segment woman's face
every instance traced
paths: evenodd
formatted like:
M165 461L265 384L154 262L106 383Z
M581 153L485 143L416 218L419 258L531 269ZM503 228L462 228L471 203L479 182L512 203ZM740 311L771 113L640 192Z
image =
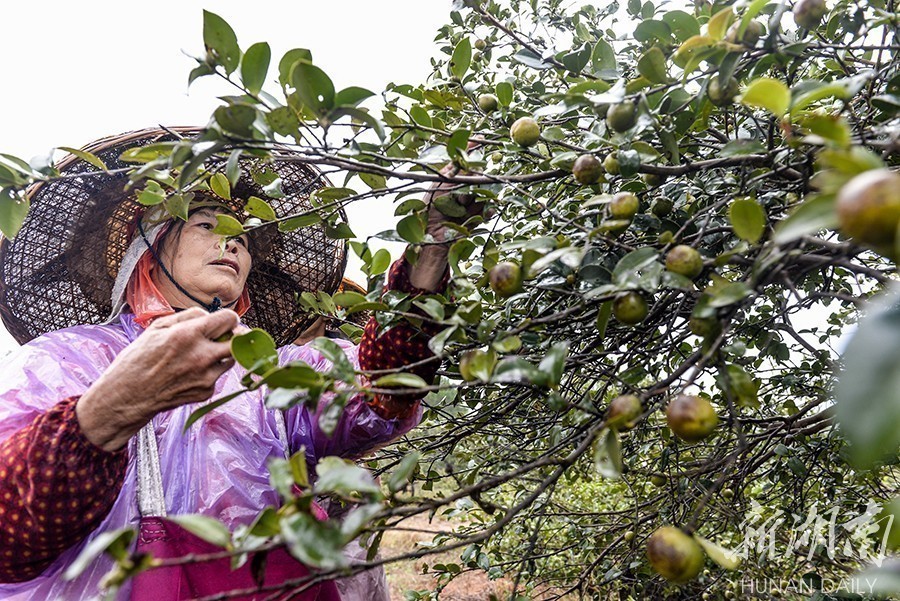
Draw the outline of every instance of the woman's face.
M217 224L216 213L213 209L200 209L192 214L179 232L172 232L163 243L160 259L176 282L193 296L207 303L218 297L224 306L228 306L239 298L244 288L251 266L251 258L248 247L247 235L227 239L223 253L221 235L212 233ZM159 268L152 271L153 281L166 299L173 307L186 308L196 304L180 291Z

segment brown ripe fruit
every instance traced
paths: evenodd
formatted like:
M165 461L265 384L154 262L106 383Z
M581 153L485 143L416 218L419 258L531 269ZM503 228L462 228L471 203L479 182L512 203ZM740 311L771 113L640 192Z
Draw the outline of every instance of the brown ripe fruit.
M649 309L647 303L641 295L635 292L628 292L618 296L614 301L612 311L617 320L628 325L633 325L641 322L647 317Z
M738 81L734 78L730 78L726 86L722 87L718 76L714 75L710 80L707 89L707 96L714 105L720 107L728 106L732 104L740 89Z
M667 254L665 260L666 267L669 271L686 277L692 279L696 278L703 270L703 261L701 256L697 250L687 245L679 245L672 248Z
M637 123L637 107L635 103L630 101L624 101L609 107L606 118L608 127L616 132L622 133L631 129Z
M818 26L828 10L825 0L797 0L793 8L793 17L795 22L799 27L810 30Z
M492 290L500 297L507 298L522 291L522 277L521 268L515 263L506 261L499 263L492 268L489 273L489 283Z
M639 202L637 197L633 194L626 192L620 192L613 196L608 206L609 213L611 218L619 220L631 220L637 212L639 207Z
M533 145L538 141L541 132L538 124L532 117L521 117L513 123L510 129L510 134L513 141L523 147L528 147Z
M585 185L589 185L597 183L602 177L604 172L602 164L594 155L588 154L581 154L575 161L572 168L572 172L575 179L578 183Z
M603 166L606 172L612 175L620 175L620 167L619 162L617 157L617 153L613 152L606 156L603 162Z
M606 417L606 424L610 427L615 427L621 430L626 430L632 428L643 412L640 400L637 396L631 394L618 396L610 402Z
M841 188L837 196L836 207L839 221L842 232L863 244L868 245L889 256L895 256L895 243L900 216L900 174L886 169L869 170L855 177Z
M499 99L493 94L483 94L478 97L477 102L479 107L483 112L488 113L494 112L499 107Z
M649 538L647 542L646 553L652 567L655 571L669 581L678 583L690 581L700 573L705 562L705 555L699 544L689 535L674 526L664 526L657 529Z
M680 395L668 403L666 411L667 424L674 434L686 442L697 442L709 436L718 424L719 418L710 402L704 398L690 395Z

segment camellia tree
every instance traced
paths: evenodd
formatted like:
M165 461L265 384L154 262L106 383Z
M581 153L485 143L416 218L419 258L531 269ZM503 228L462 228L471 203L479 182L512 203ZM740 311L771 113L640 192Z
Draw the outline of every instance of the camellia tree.
M349 336L360 336L349 315L373 310L385 330L402 319L430 329L440 378L430 383L408 373L381 375L368 390L410 388L428 392L424 424L367 463L386 483L379 489L362 470L338 458L325 459L311 478L302 460L272 463L272 478L286 500L234 534L212 521L185 516L183 523L245 560L247 550L283 543L324 577L391 561L424 561L435 576L435 591L409 591L407 599L430 598L461 573L477 570L508 579L515 598L728 598L777 595L816 598L871 592L850 578L900 537L890 530L900 438L900 304L888 290L900 249L900 123L899 16L895 0L700 0L683 6L639 0L581 5L555 0L458 1L437 38L441 52L428 83L390 85L380 96L354 86L339 91L308 49L291 50L275 63L265 42L241 47L233 29L215 13L204 14L205 47L189 79L214 75L235 84L200 138L148 146L127 156L141 201L183 212L185 195L201 187L227 197L243 156L308 162L340 182L315 193L315 212L279 216L257 198L245 223L219 216L223 236L263 227L292 229L325 223L330 236L348 239L369 278L368 295L304 292L298 299L309 311L340 320ZM386 197L395 204L396 227L378 238L409 243L407 255L437 241L426 232L427 189L437 183L454 191L434 201L447 217L463 217L462 195L472 195L492 210L447 228L452 279L446 294L415 298L380 291L390 255L356 238L336 208ZM356 375L337 350L321 345L336 367L329 373L276 365L269 336L259 330L234 340L235 358L259 377L247 386L270 385L272 406L309 401ZM375 557L382 534L418 514L458 517L457 529L402 557ZM27 210L24 187L54 174L5 155L0 165L0 226L13 237ZM299 519L317 494L335 494L362 504L344 523ZM129 531L109 534L81 560L107 549L120 560L112 585L149 565L126 552ZM340 547L361 533L371 562L347 568ZM456 549L459 562L429 564L428 555ZM844 342L874 295L886 298L861 320L852 341ZM899 572L885 562L878 585L888 588ZM287 159L269 154L276 143L297 151ZM196 418L227 400L196 410Z

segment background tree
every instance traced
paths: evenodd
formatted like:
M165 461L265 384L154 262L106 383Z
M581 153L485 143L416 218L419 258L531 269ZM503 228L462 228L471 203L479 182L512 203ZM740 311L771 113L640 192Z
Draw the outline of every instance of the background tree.
M462 519L456 532L438 535L433 546L387 562L458 549L460 562L432 565L436 591L410 592L409 598L429 598L464 570L512 578L516 595L547 600L570 594L627 598L768 596L745 584L780 581L815 588L855 573L882 539L877 531L840 532L837 553L823 540L795 541L790 522L774 534L775 556L747 547L743 563L723 548L738 549L749 528L781 515L834 517L840 525L893 498L897 490L899 326L895 299L861 325L845 356L848 366L833 404L840 349L867 299L893 280L900 206L897 166L899 85L896 1L700 1L676 8L639 0L580 7L556 0L485 2L458 2L436 39L444 54L427 83L390 85L380 96L356 86L338 90L308 49L291 50L272 67L266 43L241 48L231 27L211 12L204 17L206 51L189 77L226 77L237 89L213 114L204 139L152 146L133 153L133 180L146 204L161 204L201 186L226 196L239 155L266 155L278 140L341 183L317 193L318 211L305 215L275 215L262 204L247 208L259 221L242 224L221 216L220 233L230 236L255 227L299 228L325 222L332 237L349 239L369 278L369 295L302 294L305 308L343 320L346 334L359 335L347 314L374 309L384 329L404 318L437 331L430 345L442 363L439 382L427 383L409 374L369 374L376 388L400 387L428 390L424 425L368 464L387 482L382 492L361 472L337 458L324 460L310 480L301 461L273 464L273 478L288 502L232 535L207 520L184 518L184 524L219 541L238 557L253 545L286 543L300 559L327 570L342 569L341 545L363 530L374 554L382 533L415 515L437 512ZM427 188L437 182L485 201L497 214L448 228L453 279L447 294L415 299L380 292L389 256L356 239L336 208L392 197L398 225L378 237L409 243L411 260L421 245L443 243L426 233ZM327 375L275 367L263 332L251 352L236 341L235 356L275 388L270 403L314 402L322 390L354 376L332 348L336 368ZM0 165L0 226L13 236L27 208L21 193L29 181L53 176L7 156ZM303 519L314 493L367 501L343 525ZM462 215L452 194L434 201L447 216ZM118 580L146 566L123 555ZM298 498L290 493L293 480L306 491ZM122 546L128 532L107 538Z

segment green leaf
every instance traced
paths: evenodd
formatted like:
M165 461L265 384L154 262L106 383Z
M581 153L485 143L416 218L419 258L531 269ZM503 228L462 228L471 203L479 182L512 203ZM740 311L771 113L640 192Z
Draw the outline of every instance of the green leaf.
M728 29L735 17L733 10L730 6L719 11L711 17L707 24L707 30L709 35L716 40L720 40L724 39Z
M461 80L470 66L472 54L471 45L470 41L468 37L463 37L457 44L452 54L449 65L450 72L456 78Z
M773 0L753 0L744 12L741 19L741 23L739 27L739 37L743 35L747 28L751 20L755 18L767 4L768 4Z
M762 236L764 232L766 223L766 217L764 209L758 202L751 198L740 198L733 201L729 209L729 219L736 235L741 238L752 244L757 242Z
M709 302L709 306L715 308L720 308L729 306L739 302L751 295L752 291L744 282L729 282L718 286L715 286L711 292L711 298Z
M98 157L92 153L87 151L77 149L70 147L60 146L58 149L71 154L100 169L103 171L107 171L108 169L104 162Z
M380 274L384 272L389 267L391 260L390 252L385 249L379 249L373 256L369 266L369 275L372 276Z
M341 346L340 346L332 340L326 337L318 337L310 345L317 350L327 359L331 362L332 366L331 371L329 375L338 379L348 382L354 382L355 378L355 371Z
M231 200L231 186L226 175L220 172L221 173L216 173L211 176L209 182L210 187L215 194L221 198L228 200Z
M165 208L169 214L182 220L187 222L190 203L193 197L193 193L180 194L176 193L169 196L165 199Z
M307 364L300 361L296 361L288 364L278 369L266 374L265 383L269 388L282 388L289 389L314 390L322 386L324 382L324 376Z
M417 244L424 241L425 233L425 228L418 214L415 214L404 217L397 225L397 233L405 240L410 243Z
M460 156L460 151L466 151L471 131L467 129L458 129L453 131L448 139L446 147L449 156L454 159Z
M315 494L323 494L334 493L344 496L351 496L356 493L380 495L380 488L375 482L369 472L351 461L332 456L328 456L320 460L316 466L317 480L314 488Z
M244 333L236 335L231 339L231 352L237 362L249 371L260 375L277 366L278 357L276 344L271 336L263 330L256 328Z
M269 203L255 196L251 196L246 203L243 209L249 214L265 221L271 221L277 219L277 215Z
M642 20L637 26L634 31L634 35L635 39L645 44L649 44L655 40L665 43L671 42L671 29L667 23L657 20L650 19L646 20Z
M725 373L728 379L727 387L734 396L738 406L752 408L759 408L758 391L760 386L760 382L752 378L741 365L734 364L728 364L726 368Z
M236 186L241 176L240 159L243 153L243 149L234 149L229 155L226 165L225 173L231 187Z
M308 49L297 48L289 50L285 53L279 62L279 82L284 86L293 85L291 76L294 65L299 61L304 61L308 63L312 63L312 54Z
M259 42L248 48L241 62L241 78L245 87L251 94L255 95L259 93L265 81L271 58L271 50L267 42Z
M422 454L418 451L412 451L403 457L401 461L391 474L388 480L388 488L392 493L396 493L408 484L418 467L418 463Z
M236 34L227 22L219 16L211 12L203 10L203 40L208 52L214 60L224 68L227 74L232 73L238 66L241 55L237 40Z
M342 222L332 226L326 226L326 236L332 239L350 239L355 238L355 235L348 223Z
M362 172L357 174L361 180L373 190L380 190L386 188L386 180L383 175L371 173Z
M832 229L838 226L834 195L817 195L807 198L805 202L798 207L785 219L776 226L773 239L776 244L783 245L805 235L811 234L823 229Z
M200 64L196 67L189 73L188 82L189 86L198 78L214 74L215 70L213 66L210 65L205 62L200 62Z
M302 227L306 227L317 224L321 222L321 218L318 214L312 213L313 214L302 215L279 222L278 227L279 231L286 232L293 231Z
M344 308L349 308L353 306L367 301L366 297L359 293L354 291L345 291L334 294L332 298L335 304Z
M602 38L597 41L594 47L591 58L592 67L595 73L599 73L605 71L614 72L617 68L615 52L611 45Z
M420 105L416 104L410 108L410 118L418 125L428 128L432 128L432 120L426 109Z
M30 205L27 199L18 200L10 188L5 188L0 191L0 231L6 238L13 239L19 231L26 217Z
M549 385L558 385L561 381L565 365L565 360L568 352L569 342L565 341L553 345L539 364L538 369L545 374Z
M292 84L296 90L302 103L317 116L323 116L335 106L335 90L332 81L324 71L310 63L301 60L294 65L291 76Z
M214 117L216 121L222 128L225 132L239 137L252 138L252 127L257 115L256 111L253 107L246 105L229 105L218 107L214 112Z
M216 216L217 224L213 231L215 233L224 236L232 237L242 235L244 232L244 227L239 221L230 215L219 213Z
M168 516L168 519L174 522L198 537L214 545L228 549L231 549L231 534L227 527L216 519L200 514L187 514L181 515Z
M117 559L127 557L128 549L137 532L132 528L125 528L101 533L85 547L66 569L62 578L67 581L72 581L82 574L87 567L94 563L95 559L105 552Z
M187 432L194 423L207 414L237 397L246 392L247 391L242 389L203 405L199 408L195 410L190 414L183 427L183 432Z
M653 83L664 83L668 81L668 75L666 67L666 60L662 50L655 46L644 53L638 61L637 67L640 74Z
M627 254L619 260L614 269L612 275L613 282L619 284L626 284L644 269L657 262L658 252L655 248L648 246L637 249Z
M361 87L351 86L336 93L334 102L336 106L344 106L355 107L367 98L374 96L374 93L364 88Z
M736 156L742 156L765 152L766 148L762 143L756 140L748 139L731 140L723 146L719 152L719 156L724 158Z
M512 84L503 80L497 84L495 88L496 96L497 94L499 105L508 106L512 103L514 89Z
M623 470L623 460L620 441L616 429L609 429L607 433L595 442L594 453L594 463L596 472L603 477L614 480L621 478Z
M330 522L320 522L314 517L306 513L299 512L281 519L281 533L289 551L293 556L306 565L326 570L333 570L347 565L347 558L341 553L346 542L339 528Z
M700 34L700 27L696 18L686 12L679 10L671 10L662 15L662 19L671 29L674 36L682 43L693 36Z
M896 458L900 447L900 388L900 362L896 361L900 353L900 293L896 287L872 305L868 315L859 322L859 326L843 352L844 367L835 390L836 414L842 435L850 442L849 454L855 465L866 469L879 460Z
M784 116L791 104L791 92L783 82L775 79L762 77L750 82L741 98L741 102L748 106L763 108L780 118Z
M301 123L293 108L286 106L281 106L265 114L266 121L276 134L290 136L296 134L300 127Z
M417 375L410 373L395 373L381 377L372 384L377 388L389 388L393 387L406 388L423 388L428 386L427 382Z
M734 552L718 545L694 533L693 538L697 541L709 557L717 564L721 567L727 570L735 570L741 565L741 557Z
M163 203L166 198L166 194L158 182L150 180L142 191L138 195L138 202L143 205L148 206L154 206Z
M497 383L518 382L529 382L533 384L541 386L545 385L547 379L546 375L540 372L537 367L525 360L519 357L514 356L505 358L498 363L491 378L491 382Z

